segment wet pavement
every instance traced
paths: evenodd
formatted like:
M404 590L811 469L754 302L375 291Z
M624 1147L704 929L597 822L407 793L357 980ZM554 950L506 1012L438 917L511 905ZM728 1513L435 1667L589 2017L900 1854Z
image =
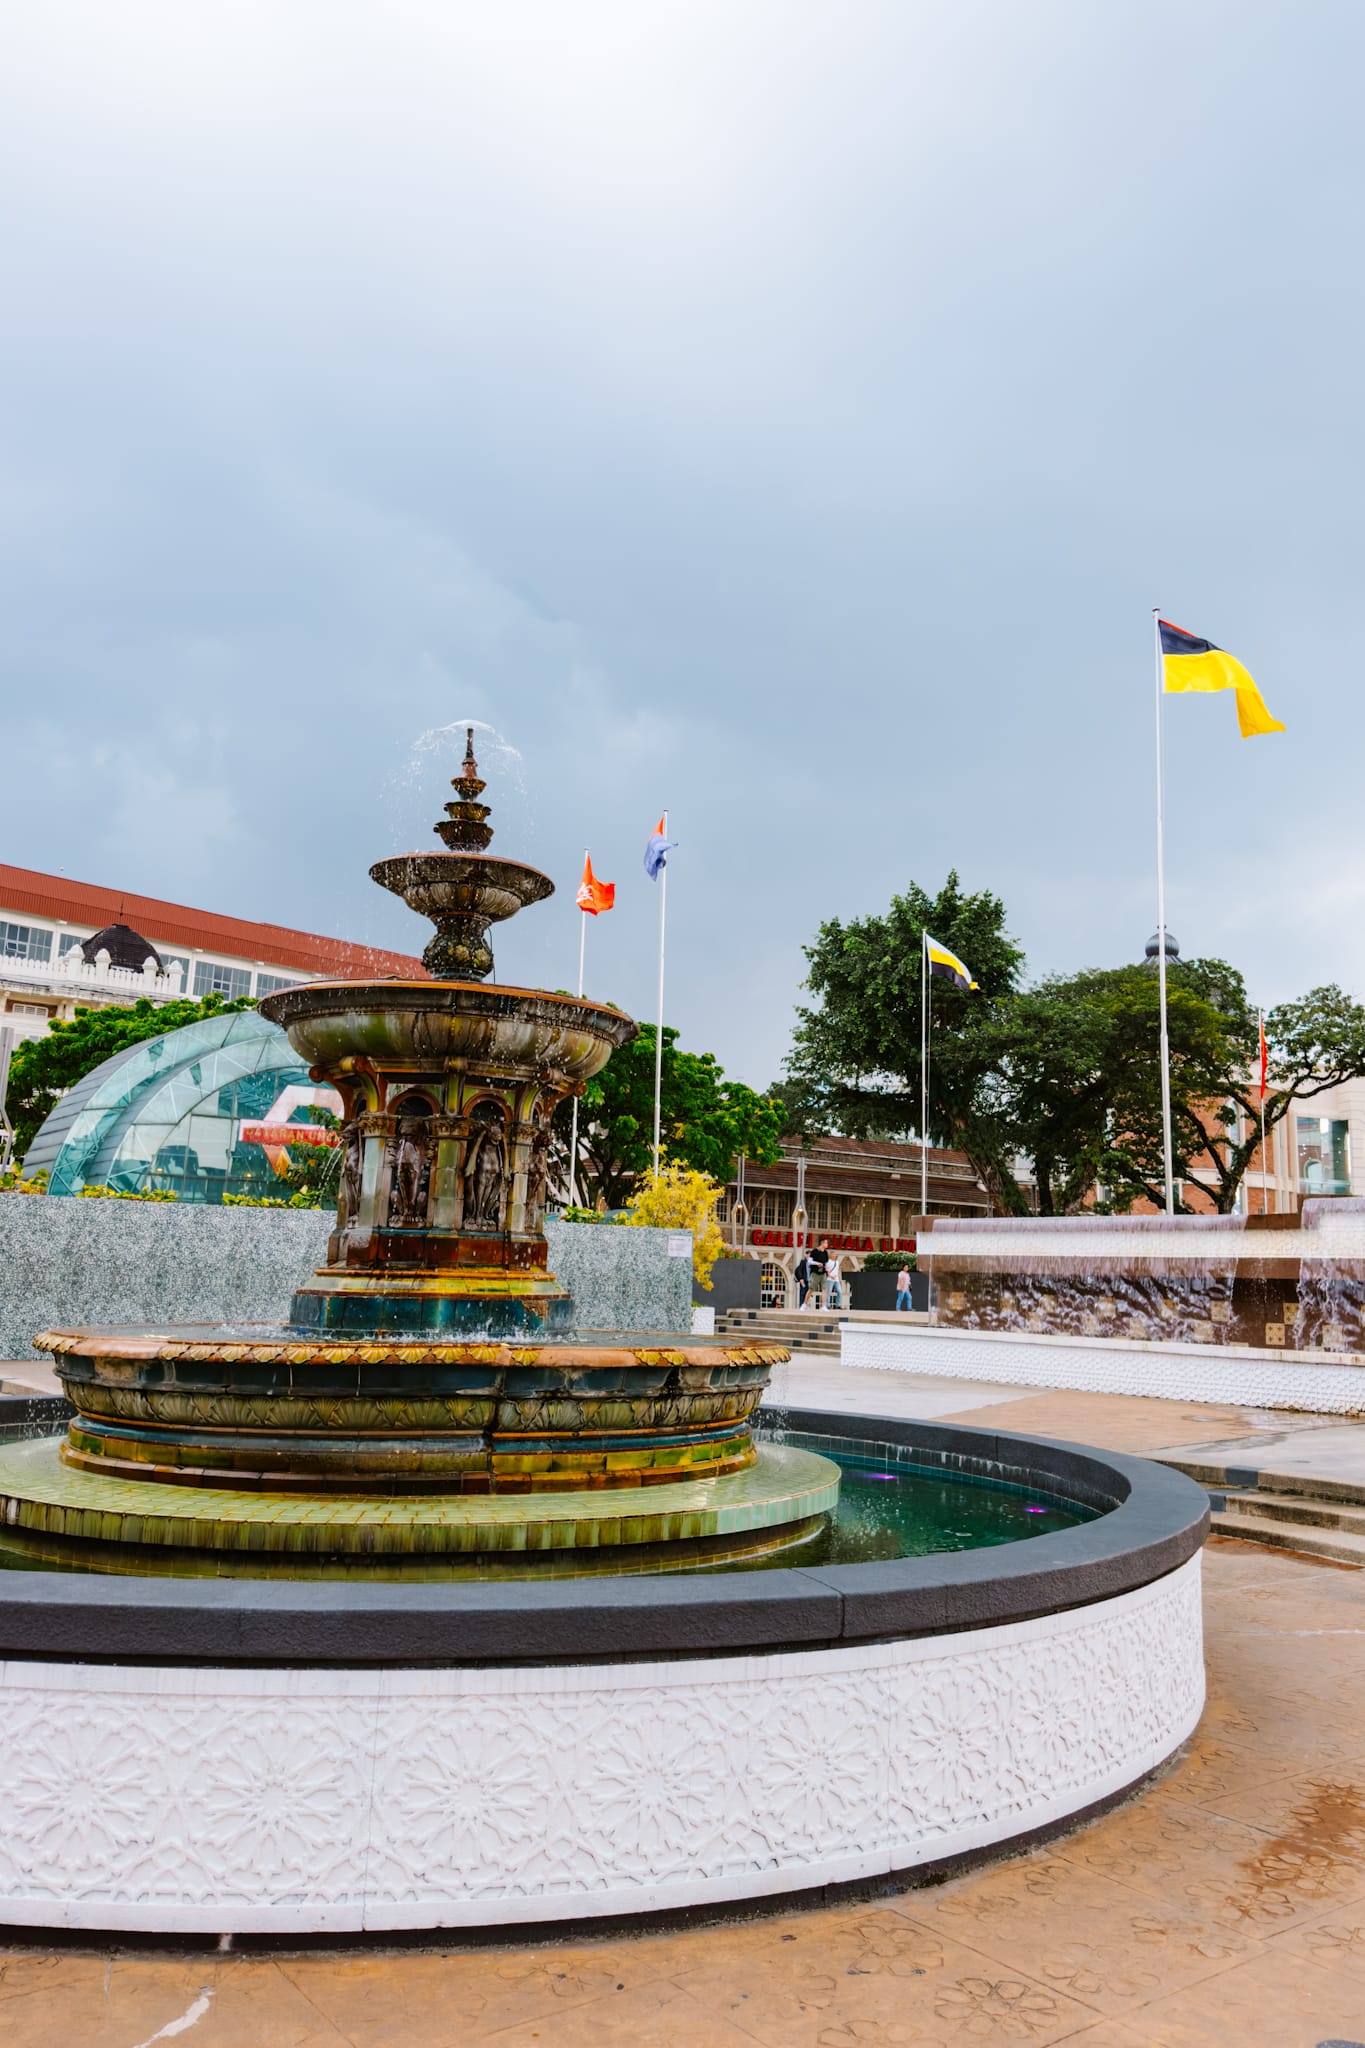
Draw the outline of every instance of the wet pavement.
M1066 2042L1097 2048L1301 2048L1365 2041L1365 1581L1350 1569L1215 1537L1205 1553L1209 1703L1196 1737L1156 1784L1112 1813L1041 1850L935 1885L876 1898L703 1926L518 1946L168 1954L98 1946L56 1948L21 1935L0 1952L0 2042L7 2048L142 2048L173 2039L179 2048L725 2048L981 2048ZM1151 1453L1220 1445L1265 1468L1272 1457L1311 1461L1343 1482L1365 1467L1365 1426L1229 1407L992 1387L855 1371L813 1358L779 1369L774 1399L831 1410L919 1414Z

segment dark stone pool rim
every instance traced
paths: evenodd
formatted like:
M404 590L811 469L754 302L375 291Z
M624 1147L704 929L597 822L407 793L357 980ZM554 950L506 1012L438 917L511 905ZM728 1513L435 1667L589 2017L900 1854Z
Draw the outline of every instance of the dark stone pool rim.
M676 1656L769 1654L1002 1625L1115 1597L1168 1575L1202 1547L1210 1522L1207 1495L1196 1483L1166 1467L1093 1447L948 1425L787 1408L779 1418L787 1430L830 1437L852 1453L893 1445L925 1465L992 1476L1105 1510L1078 1527L986 1548L859 1564L712 1576L632 1577L475 1584L168 1579L0 1570L0 1656L57 1661L343 1667L611 1662Z

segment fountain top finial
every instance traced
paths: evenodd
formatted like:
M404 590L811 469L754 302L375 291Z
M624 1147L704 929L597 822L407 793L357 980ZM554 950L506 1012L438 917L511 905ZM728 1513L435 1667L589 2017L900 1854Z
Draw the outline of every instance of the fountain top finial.
M467 728L467 743L461 773L451 780L459 801L446 804L446 819L437 823L433 828L451 851L478 852L488 848L494 830L486 823L491 807L478 801L487 784L480 776L473 748L473 726Z
M486 854L494 830L487 821L491 807L479 800L486 786L478 771L470 727L461 772L451 779L456 800L445 804L446 816L433 827L447 851L404 854L377 862L370 870L372 880L402 896L412 910L433 920L438 930L421 957L435 980L485 980L493 974L494 962L488 939L489 926L554 893L550 878L525 864Z

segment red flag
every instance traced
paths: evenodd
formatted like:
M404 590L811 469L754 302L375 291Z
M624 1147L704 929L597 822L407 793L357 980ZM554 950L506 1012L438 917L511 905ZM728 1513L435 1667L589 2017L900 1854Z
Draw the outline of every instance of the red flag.
M1259 1079L1260 1099L1263 1105L1267 1090L1268 1062L1267 1044L1265 1035L1263 1013L1258 1013L1259 1029L1259 1048L1260 1064Z
M577 906L584 912L595 916L614 907L615 884L599 881L593 873L590 857L586 855L582 880L575 899Z

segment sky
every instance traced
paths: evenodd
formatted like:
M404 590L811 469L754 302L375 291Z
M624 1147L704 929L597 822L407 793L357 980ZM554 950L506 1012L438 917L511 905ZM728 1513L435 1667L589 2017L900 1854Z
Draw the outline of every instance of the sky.
M500 852L545 868L559 893L494 934L500 980L573 987L580 931L572 900L585 845L619 904L588 931L587 992L654 1015L659 899L641 852L660 810L671 814L666 1013L686 1043L760 1088L780 1072L811 940L822 920L878 913L912 878L935 890L948 870L1001 896L1032 976L1136 959L1155 924L1152 607L1240 656L1288 732L1241 742L1230 697L1167 701L1167 919L1185 951L1230 957L1267 1006L1333 979L1365 996L1365 821L1352 794L1365 725L1363 186L1365 13L1354 0L827 0L371 0L55 0L10 12L0 94L0 859L233 914L419 952L429 930L367 879L379 856L425 846L475 720Z

